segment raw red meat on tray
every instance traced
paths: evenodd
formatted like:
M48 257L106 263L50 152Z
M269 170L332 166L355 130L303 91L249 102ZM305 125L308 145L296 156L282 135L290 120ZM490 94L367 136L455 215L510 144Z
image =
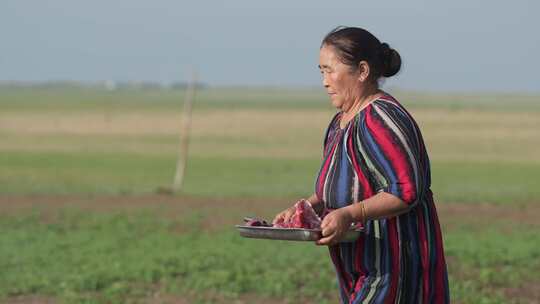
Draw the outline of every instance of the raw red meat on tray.
M321 219L306 200L301 200L294 205L294 213L286 222L282 219L273 225L263 219L250 217L244 217L245 225L235 225L239 231L241 236L251 238L283 240L300 241L314 241L318 240L322 237L321 224ZM341 242L352 242L356 240L363 229L360 224L353 224L347 233L342 237ZM330 210L324 210L323 216L332 211Z
M301 200L295 204L295 213L287 222L282 219L276 223L275 223L274 227L281 228L295 228L316 229L320 229L321 221L320 217L316 213L313 209L311 205L305 200Z
M316 213L313 209L311 205L305 200L301 200L295 204L295 213L289 220L285 221L282 219L274 225L270 224L266 221L262 219L248 217L244 218L245 226L256 227L263 227L286 228L293 228L316 229L320 229L321 221L320 217Z
M245 219L244 217L245 225L245 226L256 227L272 227L272 224L270 224L265 220L257 218L246 217Z

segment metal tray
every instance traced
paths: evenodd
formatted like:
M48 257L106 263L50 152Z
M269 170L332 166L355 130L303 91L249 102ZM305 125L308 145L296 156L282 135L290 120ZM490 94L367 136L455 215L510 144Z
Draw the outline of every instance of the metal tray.
M249 238L269 239L278 240L303 241L314 241L319 240L322 236L320 229L287 228L281 228L258 226L253 226L235 225L241 236ZM363 230L362 228L356 228L348 231L342 239L341 242L352 242L356 240Z

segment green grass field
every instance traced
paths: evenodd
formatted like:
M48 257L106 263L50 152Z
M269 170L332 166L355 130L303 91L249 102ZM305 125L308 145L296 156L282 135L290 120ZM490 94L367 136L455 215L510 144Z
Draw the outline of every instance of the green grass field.
M198 91L194 110L189 164L183 193L174 197L159 195L160 189L169 187L174 176L181 122L183 92L172 90L129 90L5 88L0 88L0 253L0 298L10 303L29 303L34 299L54 303L336 303L337 292L333 269L325 249L311 244L240 239L232 227L246 215L270 217L296 199L310 194L319 165L323 131L334 113L321 90L221 88ZM437 95L395 92L416 118L423 132L432 162L432 186L437 201L444 234L453 303L538 303L540 278L540 223L536 220L540 214L540 98L536 96L488 95Z

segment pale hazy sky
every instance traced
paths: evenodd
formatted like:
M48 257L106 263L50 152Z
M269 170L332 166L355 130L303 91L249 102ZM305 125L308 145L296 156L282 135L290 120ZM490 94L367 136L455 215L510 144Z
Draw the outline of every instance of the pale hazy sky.
M359 26L365 28L400 51L404 64L402 72L385 84L408 89L439 91L513 91L540 92L540 17L540 2L532 0L374 1L321 1L307 0L271 1L241 0L217 1L147 0L95 0L89 1L67 0L0 0L0 80L77 80L88 81L111 80L143 80L165 82L186 81L189 66L196 68L202 81L211 85L268 85L273 86L320 85L320 75L317 68L319 43L326 33L338 25Z

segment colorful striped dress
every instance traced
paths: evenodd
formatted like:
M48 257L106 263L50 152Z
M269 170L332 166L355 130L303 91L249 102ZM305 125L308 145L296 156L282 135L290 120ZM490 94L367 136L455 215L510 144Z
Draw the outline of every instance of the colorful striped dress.
M316 182L316 193L328 209L340 208L355 202L360 202L382 191L395 195L411 207L409 211L396 217L367 221L364 234L354 243L341 243L329 247L330 255L336 269L342 303L449 303L449 293L447 273L440 227L430 187L430 168L428 156L418 126L408 112L391 95L385 94L361 110L344 129L340 128L341 111L335 115L326 131L322 166Z

